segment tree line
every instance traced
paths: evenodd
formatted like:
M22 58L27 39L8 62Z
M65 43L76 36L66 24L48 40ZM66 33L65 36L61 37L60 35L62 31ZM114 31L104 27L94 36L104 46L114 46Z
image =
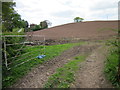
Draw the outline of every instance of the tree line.
M49 28L47 27L52 25L52 23L48 20L43 20L45 21L41 21L39 25L35 24L30 24L30 29L33 31L41 30L44 29Z
M41 21L39 25L35 24L31 24L29 25L28 21L27 21L23 19L21 19L21 16L16 12L14 8L16 5L16 3L14 2L2 2L2 31L5 32L11 32L14 30L12 29L19 28L17 29L24 28L24 32L32 31L41 30L47 28L48 28L49 25L50 27L52 23L48 20ZM74 22L80 22L85 19L79 17L75 17L74 20Z
M28 26L28 22L23 19L21 19L21 16L16 12L14 8L16 5L16 3L14 2L2 2L2 32L12 32L14 28L25 28L25 30Z
M50 21L46 20L42 21L41 21L39 25L35 24L30 24L30 29L33 31L35 31L43 29L48 28L49 25L50 27L52 23ZM75 23L80 22L81 22L85 19L79 17L75 17L74 20Z
M35 31L35 30L39 30L43 29L48 28L48 26L52 24L51 22L47 20L41 21L39 25L35 24L31 24L29 25L28 21L27 21L23 19L21 19L21 16L16 12L14 8L16 5L16 3L14 2L2 2L2 32L13 32L13 29L18 28L19 31L20 28L24 28L24 32L28 32L32 30Z

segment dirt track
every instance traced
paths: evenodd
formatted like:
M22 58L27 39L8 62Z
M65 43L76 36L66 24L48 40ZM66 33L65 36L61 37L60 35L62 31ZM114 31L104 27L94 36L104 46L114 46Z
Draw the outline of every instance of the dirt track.
M74 47L71 49L67 51L66 51L59 56L55 58L54 59L44 63L44 64L39 66L39 67L34 69L29 73L28 74L28 75L24 77L14 85L11 87L18 88L39 88L43 87L43 86L48 79L48 77L55 73L56 69L59 67L61 67L74 57L79 54L86 54L90 53L93 49L97 48L99 45L95 44L91 44L87 45Z
M106 48L104 47L103 49L103 46L101 46L95 50L87 57L86 61L80 64L80 69L77 73L76 75L76 79L75 83L74 83L70 86L73 88L113 88L113 86L105 79L104 70L103 72L104 68L104 64L106 63L104 63L106 59L105 58L106 54L107 56L108 51L108 47Z

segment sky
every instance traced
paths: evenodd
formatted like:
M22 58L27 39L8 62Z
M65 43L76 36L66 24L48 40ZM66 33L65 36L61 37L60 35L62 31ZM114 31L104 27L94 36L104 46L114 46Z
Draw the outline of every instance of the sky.
M118 4L119 0L12 0L16 2L16 5L15 10L20 14L22 19L26 20L30 23L29 24L35 23L33 24L39 24L41 21L48 20L52 23L52 25L51 27L55 26L69 23L73 23L75 17L79 17L84 18L84 21L104 20L117 20L118 18Z

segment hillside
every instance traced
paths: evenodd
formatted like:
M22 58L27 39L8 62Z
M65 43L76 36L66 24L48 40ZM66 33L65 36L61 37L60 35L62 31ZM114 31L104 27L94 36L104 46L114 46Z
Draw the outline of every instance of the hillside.
M117 32L115 32L118 28L118 21L116 20L112 21L90 21L75 23L71 23L67 24L54 27L42 30L32 32L28 32L27 34L38 35L45 35L46 39L51 39L66 38L74 38L87 39L91 39L95 38L106 37L117 34Z

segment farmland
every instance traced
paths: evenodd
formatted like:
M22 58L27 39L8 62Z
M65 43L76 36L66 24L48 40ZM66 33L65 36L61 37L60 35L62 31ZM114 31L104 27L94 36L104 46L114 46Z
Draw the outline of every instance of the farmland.
M118 21L87 21L89 22L85 21L87 22L72 23L58 26L42 30L32 32L28 32L28 34L33 35L45 35L46 39L62 39L60 38L65 39L63 38L68 39L75 39L75 38L77 39L84 40L103 39L110 37L117 34L118 26Z
M110 50L111 47L115 48L111 42L109 42L113 40L113 42L117 40L118 26L118 21L91 21L87 22L72 23L63 25L50 28L42 30L32 32L28 32L27 35L30 35L34 37L32 37L32 41L41 40L41 38L35 38L34 35L44 35L45 37L45 53L46 57L42 59L33 59L33 60L18 67L13 69L8 77L5 77L5 78L3 83L4 87L20 88L112 88L117 86L119 87L117 79L114 80L110 82L106 77L111 78L109 77L113 77L113 75L117 75L117 70L114 74L110 75L107 74L112 73L108 71L111 69L107 63L107 59L109 56ZM28 52L43 48L43 46L36 45L30 46L26 46L26 51ZM115 63L115 68L118 68L118 62L117 59ZM104 68L107 64L106 68L107 70L105 75L104 73ZM38 51L37 53L33 53L35 58L39 53ZM30 50L29 47L33 47ZM114 56L110 56L116 58L115 55ZM26 60L30 59L31 57L29 59L29 56Z

